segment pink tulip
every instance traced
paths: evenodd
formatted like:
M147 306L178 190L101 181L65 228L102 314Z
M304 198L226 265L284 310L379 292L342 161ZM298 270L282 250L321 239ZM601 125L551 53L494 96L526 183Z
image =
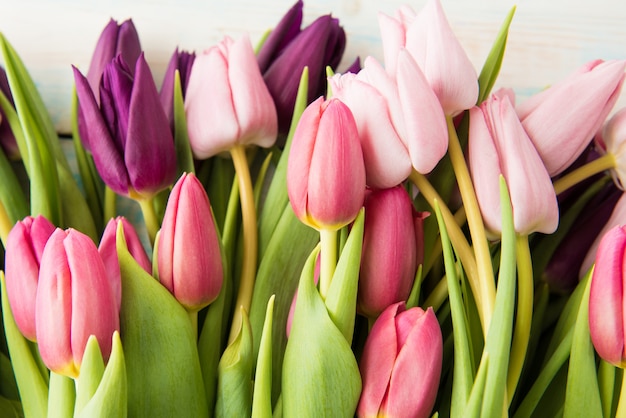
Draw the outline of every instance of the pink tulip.
M320 97L305 109L295 131L288 161L287 174L287 188L291 205L297 217L304 223L316 229L339 229L354 220L363 204L365 189L365 170L359 137L355 121L348 107L336 98L325 101Z
M417 15L409 6L404 6L397 11L395 18L379 13L379 22L384 51L385 65L388 71L393 74L397 65L398 52L403 48L407 49L416 61L439 99L446 115L454 115L475 105L478 98L478 84L476 72L472 64L452 30L448 22L439 0L430 0Z
M550 175L555 176L567 168L583 151L591 141L604 122L619 96L624 78L626 61L605 61L597 60L588 63L566 78L520 104L517 108L517 112L527 133L535 145Z
M119 331L119 313L110 281L103 262L93 241L87 236L73 229L66 230L56 229L48 241L42 255L38 289L36 299L36 334L42 360L51 371L71 377L78 377L86 344L91 334L96 337L104 359L108 359L111 351L113 331Z
M626 231L623 226L616 226L608 231L602 238L597 251L589 298L589 330L594 347L602 359L624 369L626 365L626 353L624 343L625 320L624 313L624 282L626 277L624 269L624 257L626 249Z
M389 189L373 190L365 196L365 220L357 305L359 312L369 318L375 318L386 308L395 303L408 299L415 277L417 267L423 257L423 234L419 242L415 232L415 223L422 223L423 217L418 215L406 190L401 185Z
M501 231L499 176L503 174L509 190L513 211L515 230L520 234L529 234L536 231L546 233L552 233L558 225L558 211L557 200L551 180L536 150L522 126L508 97L504 95L493 95L478 107L470 108L469 149L469 163L478 201L487 229L498 236Z
M349 106L355 118L361 140L367 176L367 184L373 188L388 188L399 184L407 178L413 166L420 173L429 173L446 153L448 141L446 122L440 103L414 60L405 49L400 49L395 73L389 75L373 57L366 58L363 69L357 75L349 73L332 77L330 81L334 95Z
M47 241L55 229L54 225L41 215L36 217L28 216L14 225L7 237L5 260L5 267L7 294L15 321L22 334L31 341L36 341L36 326L35 317L36 295L39 278L39 271L42 254Z
M366 341L360 363L363 387L357 410L357 417L429 417L437 395L442 365L443 349L442 333L432 307L425 311L418 307L406 310L404 303L400 302L388 307L375 322Z
M202 185L195 175L184 173L176 183L169 197L158 241L157 256L159 280L187 310L196 311L208 305L218 297L223 281L223 270L219 237L208 197Z
M227 36L222 42L197 56L192 67L185 98L185 105L190 144L195 157L199 159L204 159L230 149L236 145L255 144L262 147L268 147L274 144L277 134L277 115L274 103L261 74L248 36L235 41Z
M117 303L118 309L121 305L122 290L120 268L118 258L116 243L116 234L118 223L122 224L127 247L130 253L137 262L146 272L151 273L152 269L151 263L133 225L125 218L120 216L109 221L103 233L98 249L110 278L115 299Z

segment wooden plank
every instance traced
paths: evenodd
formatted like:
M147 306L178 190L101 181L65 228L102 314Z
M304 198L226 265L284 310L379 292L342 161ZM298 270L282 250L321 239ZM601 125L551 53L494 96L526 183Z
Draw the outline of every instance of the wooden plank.
M52 2L41 0L3 1L0 16L0 29L19 52L35 80L60 132L68 132L70 99L73 82L70 64L86 70L97 37L111 16L121 21L132 16L137 27L148 60L159 83L170 55L176 46L189 50L202 50L217 42L225 35L239 36L247 31L254 43L264 32L274 26L286 10L293 4L293 0L269 0L261 2L254 0L112 0L102 1L61 0ZM511 29L508 49L497 86L513 87L522 100L545 86L558 80L585 62L595 58L610 59L626 59L626 9L619 0L565 1L526 0L519 3ZM391 14L405 1L392 0L383 2L372 0L306 0L305 5L305 22L309 23L318 16L330 12L341 21L348 34L348 44L343 65L347 65L357 56L382 56L377 20L378 10ZM475 66L480 69L502 20L514 2L499 0L441 0L452 26ZM409 2L415 10L420 10L425 0ZM623 95L617 106L623 106L626 102Z

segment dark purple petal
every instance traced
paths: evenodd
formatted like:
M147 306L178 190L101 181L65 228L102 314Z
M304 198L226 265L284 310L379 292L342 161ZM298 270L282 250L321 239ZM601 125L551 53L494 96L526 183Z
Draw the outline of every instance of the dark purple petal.
M121 56L119 55L107 65L103 74L102 82L100 88L100 96L102 113L111 132L114 140L120 152L125 148L126 138L128 130L128 123L131 94L133 87L133 77L127 65Z
M303 16L303 0L298 0L284 16L278 24L269 35L261 48L258 54L257 58L261 72L263 73L268 69L272 62L300 32Z
M97 42L87 74L87 78L91 87L94 92L98 92L102 74L107 64L114 58L116 54L118 31L118 26L116 21L111 19L102 32Z
M344 72L345 73L349 73L358 74L362 67L361 66L360 57L357 57L353 62Z
M115 55L121 55L124 60L130 67L131 74L134 74L134 67L137 60L142 52L138 34L134 25L131 19L125 21L119 26L116 46Z
M173 103L174 89L175 73L178 69L180 78L183 97L184 98L189 77L193 63L195 59L195 53L180 51L176 48L170 59L168 66L165 72L160 92L160 99L173 132Z

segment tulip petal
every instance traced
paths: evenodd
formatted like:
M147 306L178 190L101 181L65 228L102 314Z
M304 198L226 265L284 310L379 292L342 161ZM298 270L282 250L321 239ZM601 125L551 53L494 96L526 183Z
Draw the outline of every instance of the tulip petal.
M277 25L271 32L263 44L257 56L260 71L263 73L267 70L271 63L300 32L303 16L303 0L298 0L288 11Z

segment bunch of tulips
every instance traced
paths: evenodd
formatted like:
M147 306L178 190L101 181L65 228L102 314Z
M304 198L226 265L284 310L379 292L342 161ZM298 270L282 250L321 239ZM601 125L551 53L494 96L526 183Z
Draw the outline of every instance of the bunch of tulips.
M303 2L299 0L254 47L250 37L227 38L199 53L175 49L160 87L155 82L133 21L109 21L96 44L89 69L67 66L75 80L72 138L59 137L24 63L5 37L0 36L3 70L0 74L0 226L4 271L0 272L3 334L0 346L0 417L478 417L626 417L625 331L626 231L626 109L615 109L625 76L626 60L594 60L518 104L513 90L496 85L515 8L504 19L481 71L477 72L453 32L439 0L431 0L417 12L409 5L378 17L384 57L343 57L347 38L338 18L326 14L303 26Z

